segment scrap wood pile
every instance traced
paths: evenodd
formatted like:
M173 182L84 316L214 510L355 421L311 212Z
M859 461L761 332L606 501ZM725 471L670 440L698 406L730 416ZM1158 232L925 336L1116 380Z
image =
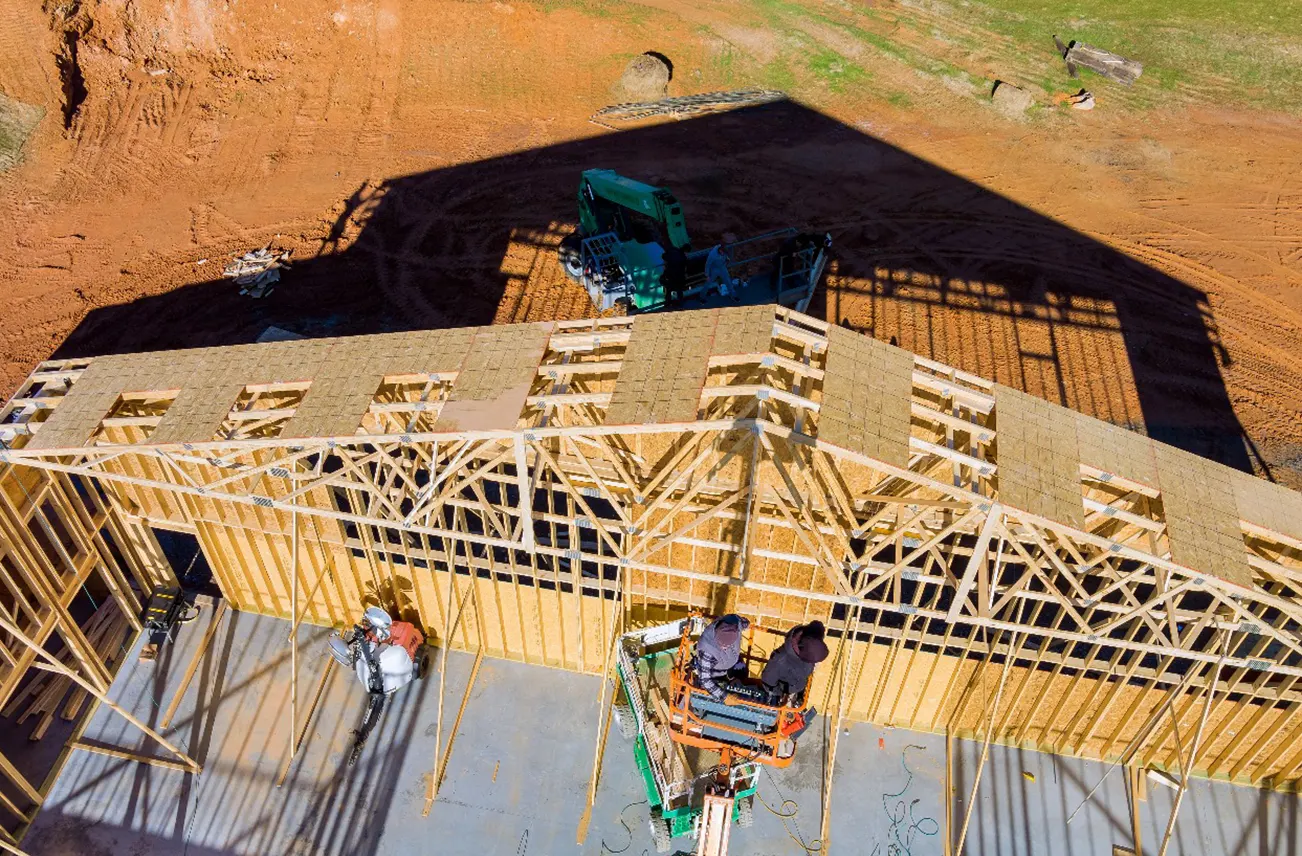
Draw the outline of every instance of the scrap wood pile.
M737 90L666 98L651 102L618 104L605 107L595 113L591 118L594 123L608 127L604 123L610 121L628 122L664 116L676 119L702 114L774 102L786 98L785 93L775 90Z
M233 262L227 265L223 272L224 277L234 280L240 287L240 293L259 298L269 295L280 278L280 270L289 267L292 250L272 250L270 242L266 247L247 252L240 256L233 257Z
M76 685L66 676L43 670L22 690L14 695L1 713L5 717L11 717L22 708L17 720L18 725L35 716L39 718L28 739L34 741L42 739L70 688L74 690L62 710L62 718L70 722L77 717L87 697L86 690ZM115 661L124 654L123 647L130 629L127 620L115 602L110 598L99 607L83 628L86 638L101 661L111 668ZM65 649L58 659L73 670L77 669L72 652Z

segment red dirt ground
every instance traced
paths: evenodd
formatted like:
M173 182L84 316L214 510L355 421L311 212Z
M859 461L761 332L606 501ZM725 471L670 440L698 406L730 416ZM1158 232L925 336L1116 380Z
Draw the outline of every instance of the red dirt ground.
M898 69L912 103L897 108L868 83L836 92L802 79L792 94L813 107L656 129L619 138L587 122L631 55L661 50L676 64L671 95L745 86L719 62L721 43L761 64L776 51L774 37L717 3L646 2L626 16L577 3L466 3L447 0L176 0L82 0L71 20L55 22L33 2L0 5L0 91L48 110L20 166L0 177L0 288L4 292L0 386L7 393L46 356L247 340L271 322L309 335L585 315L585 294L563 278L549 249L572 222L577 169L611 164L678 190L695 234L748 233L789 223L832 231L837 264L815 306L831 320L1113 421L1163 434L1187 424L1210 453L1302 487L1302 122L1292 117L1184 106L1142 112L1102 88L1094 113L1055 111L1031 123L1007 120L961 86L925 85ZM293 248L298 264L270 299L254 303L215 279L228 255L269 242ZM76 57L88 93L65 131L59 65L63 28L82 32ZM1228 451L1240 430L1251 442L1248 453Z

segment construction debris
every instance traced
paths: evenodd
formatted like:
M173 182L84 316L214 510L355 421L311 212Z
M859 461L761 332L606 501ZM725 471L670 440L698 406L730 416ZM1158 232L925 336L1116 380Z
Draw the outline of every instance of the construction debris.
M1112 52L1083 43L1073 41L1066 45L1055 34L1053 38L1056 47L1065 60L1069 74L1075 79L1078 75L1078 67L1085 67L1111 80L1130 86L1141 76L1143 69L1142 63L1128 59Z
M622 103L605 107L595 113L590 119L596 124L609 128L605 121L629 122L656 117L665 117L680 119L691 116L780 101L786 98L785 93L775 90L736 90L667 98L647 103Z
M6 717L12 717L26 701L30 702L16 720L19 725L34 716L40 717L28 738L34 742L43 738L73 682L65 676L51 672L43 672L12 698L1 713ZM123 653L122 648L127 637L128 623L115 601L109 600L100 605L84 626L83 630L97 657L111 669L114 662ZM64 720L71 721L77 717L87 696L86 689L76 688L64 706L61 715ZM71 651L66 651L58 658L66 665L73 667Z
M235 283L241 286L240 293L259 298L269 295L280 278L280 269L290 267L290 257L293 250L272 250L270 243L263 248L247 252L241 256L235 257L233 262L227 265L223 272L224 277L234 279Z

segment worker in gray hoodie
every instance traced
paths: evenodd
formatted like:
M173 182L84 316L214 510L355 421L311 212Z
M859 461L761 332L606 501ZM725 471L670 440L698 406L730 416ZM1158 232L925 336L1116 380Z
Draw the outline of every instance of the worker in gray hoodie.
M746 666L740 655L742 633L750 626L748 620L735 614L727 614L708 624L696 644L694 665L700 687L708 692L713 699L729 705L734 702L724 685L727 679L746 675Z

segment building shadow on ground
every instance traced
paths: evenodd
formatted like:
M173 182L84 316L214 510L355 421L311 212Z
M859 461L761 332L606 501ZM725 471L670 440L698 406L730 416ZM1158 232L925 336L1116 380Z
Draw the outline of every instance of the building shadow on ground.
M561 275L553 250L576 216L575 192L581 170L601 166L672 189L683 204L696 247L788 225L832 233L834 260L809 312L938 360L955 365L1243 470L1267 470L1235 414L1220 371L1228 362L1206 294L1032 210L799 103L786 101L704 117L611 133L363 185L349 198L317 257L298 261L272 296L254 301L220 278L92 312L59 348L58 357L251 342L270 325L315 337L591 315L586 293Z

